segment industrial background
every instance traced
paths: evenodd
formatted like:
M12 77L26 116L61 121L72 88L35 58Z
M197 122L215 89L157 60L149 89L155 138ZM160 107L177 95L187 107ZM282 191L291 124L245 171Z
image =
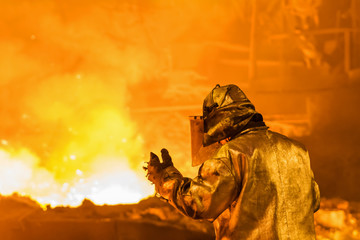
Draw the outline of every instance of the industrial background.
M106 239L148 239L146 233L167 232L163 237L178 235L180 239L213 239L213 233L209 224L190 221L175 213L172 208L152 198L154 187L148 184L142 169L143 163L148 160L150 150L158 154L163 147L168 149L176 166L189 177L196 177L197 169L191 168L190 151L189 116L202 114L202 101L215 85L237 84L247 95L270 128L302 142L309 149L311 164L323 198L322 209L316 216L318 239L360 239L360 190L359 186L360 166L360 0L197 0L120 0L116 1L20 0L15 2L0 0L0 212L0 231L6 239L54 239L60 225L65 229L58 239L104 239L94 231L108 232ZM179 227L172 226L180 221Z

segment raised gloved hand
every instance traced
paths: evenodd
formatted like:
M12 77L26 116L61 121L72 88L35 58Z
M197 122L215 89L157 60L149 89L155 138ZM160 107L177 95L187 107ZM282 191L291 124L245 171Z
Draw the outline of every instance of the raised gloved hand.
M155 185L155 189L157 193L158 193L163 197L168 194L171 189L170 182L173 183L177 181L181 181L182 177L181 173L174 167L171 157L166 149L161 150L162 159L161 163L158 156L151 152L150 155L150 161L146 163L149 164L144 169L147 173L146 177ZM166 187L163 186L166 182Z
M167 168L168 167L173 166L172 160L167 150L166 149L162 149L161 151L162 159L163 162L161 163L157 155L151 152L150 155L150 161L146 163L149 164L143 169L148 172L147 173L146 177L147 177L149 181L156 185L156 184L160 183L161 180L163 176L163 170Z

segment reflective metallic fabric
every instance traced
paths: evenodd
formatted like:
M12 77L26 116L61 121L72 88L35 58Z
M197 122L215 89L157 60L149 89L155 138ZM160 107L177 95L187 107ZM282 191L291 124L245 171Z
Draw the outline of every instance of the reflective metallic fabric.
M228 137L232 140L223 145L210 157L202 163L197 177L193 179L183 177L174 167L166 168L160 183L156 184L156 190L176 208L186 215L196 219L206 219L213 221L217 238L222 240L237 239L251 240L260 239L268 240L275 239L303 240L315 239L314 222L313 214L319 207L319 190L310 167L310 162L307 150L299 143L280 134L268 130L262 120L261 114L257 113L254 107L242 91L235 84L214 88L204 101L204 133L203 146L209 146Z
M198 176L193 179L183 177L174 167L168 168L164 178L157 189L161 196L168 200L176 208L184 214L196 219L206 219L213 221L216 233L216 239L283 239L300 240L315 239L314 222L313 214L319 207L319 190L310 167L310 162L307 150L299 143L280 134L270 131L265 127L246 129L220 148L217 153L201 165Z
M203 146L207 146L229 137L232 137L244 129L249 122L256 119L262 121L262 116L254 110L256 109L240 88L235 85L231 85L221 86L217 85L207 96L204 101L203 106L204 130Z

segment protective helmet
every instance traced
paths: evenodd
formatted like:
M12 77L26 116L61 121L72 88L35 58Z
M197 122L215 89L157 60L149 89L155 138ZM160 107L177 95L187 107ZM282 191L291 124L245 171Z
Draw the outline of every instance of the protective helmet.
M221 146L220 141L227 138L232 137L240 133L244 130L253 127L264 126L262 115L256 112L253 105L242 91L235 85L229 85L223 86L217 85L206 97L203 104L203 116L198 116L190 117L191 143L192 161L192 165L196 166L202 163L214 154Z
M217 85L207 96L204 101L203 106L204 132L203 145L207 146L211 144L235 135L242 131L251 119L257 121L263 121L261 114L257 113L253 104L249 100L240 88L235 85L229 85L223 86Z

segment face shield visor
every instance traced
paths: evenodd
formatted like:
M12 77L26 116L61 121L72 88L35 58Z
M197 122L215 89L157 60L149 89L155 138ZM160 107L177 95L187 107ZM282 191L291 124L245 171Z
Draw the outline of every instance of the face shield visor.
M191 116L190 118L189 116L190 121L191 143L191 147L192 165L193 167L201 164L205 161L211 158L216 151L220 148L221 144L217 143L214 143L210 145L205 147L203 146L204 130L204 121L202 116Z

